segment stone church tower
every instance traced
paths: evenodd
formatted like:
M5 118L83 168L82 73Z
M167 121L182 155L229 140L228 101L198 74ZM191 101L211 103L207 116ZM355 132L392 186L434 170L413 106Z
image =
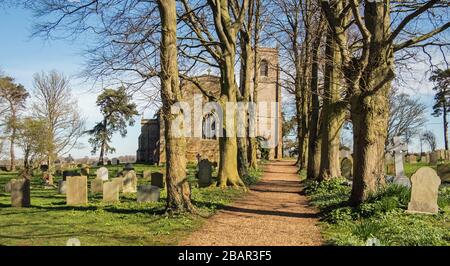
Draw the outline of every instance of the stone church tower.
M257 92L257 103L263 105L265 102L268 110L264 112L257 112L256 136L261 136L268 140L276 145L268 149L269 159L278 159L282 158L282 127L281 104L281 88L279 82L279 61L278 50L274 48L259 48L260 64L260 75ZM165 163L164 135L163 130L164 127L162 119L157 118L155 119L141 119L141 133L139 137L139 146L137 152L137 162L156 163ZM203 131L196 137L191 137L187 138L186 157L188 161L197 161L198 157L207 158L211 161L218 162L219 156L219 148L218 139L216 136L216 120L211 119L211 114L203 114L201 129L195 127L194 122L192 122L192 132L199 130ZM194 97L201 97L204 106L208 101L207 96L201 95L201 91L192 83L184 80L181 84L183 93L184 100L193 108L194 104ZM201 83L203 87L208 89L208 93L216 97L220 96L220 78L212 75L203 75L196 78ZM191 114L191 122L198 118ZM269 130L260 131L261 126Z

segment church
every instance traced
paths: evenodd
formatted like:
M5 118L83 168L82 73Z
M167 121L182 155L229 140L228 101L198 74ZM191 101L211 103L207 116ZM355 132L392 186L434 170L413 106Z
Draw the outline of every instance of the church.
M257 103L273 103L268 105L270 110L264 113L256 112L257 125L262 124L270 128L269 133L256 131L256 136L262 137L276 144L272 147L268 148L268 156L270 160L282 158L282 126L281 103L281 88L279 78L279 60L278 49L274 48L270 48L260 47L258 51L260 59L259 79L257 91ZM165 163L164 130L163 120L158 117L154 119L141 119L141 133L139 137L137 156L137 162L161 164ZM203 113L201 132L199 136L187 138L186 155L188 162L196 162L199 157L208 159L213 162L219 162L219 143L216 130L216 120L212 118L214 113ZM208 94L218 97L220 94L220 77L208 74L197 77L196 80L201 84L202 88L208 88ZM194 101L195 95L202 95L201 90L191 82L185 80L181 83L183 95L183 100L189 104L189 106L194 106ZM203 103L208 102L208 98L203 95ZM251 95L253 95L253 83L251 89ZM191 117L191 121L195 118L196 117Z

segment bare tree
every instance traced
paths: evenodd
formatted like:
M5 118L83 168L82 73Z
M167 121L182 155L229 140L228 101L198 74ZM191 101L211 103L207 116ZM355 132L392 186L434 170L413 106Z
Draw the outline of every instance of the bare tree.
M427 121L425 114L426 110L426 106L417 99L413 99L410 95L403 93L398 93L399 90L393 89L389 100L390 112L388 124L388 136L387 140L391 139L395 136L402 136L406 143L410 143L412 138L418 134L421 130L421 129Z
M47 156L47 162L49 167L53 164L53 160L62 155L70 151L78 142L79 138L83 135L85 122L78 109L78 105L77 101L72 94L68 78L61 73L54 71L48 73L42 72L34 75L34 83L32 111L34 116L38 119L46 121L51 133L50 136L52 145L48 147Z
M437 147L436 137L434 133L431 131L426 131L421 135L421 139L426 142L429 146L431 150L431 151L435 151Z

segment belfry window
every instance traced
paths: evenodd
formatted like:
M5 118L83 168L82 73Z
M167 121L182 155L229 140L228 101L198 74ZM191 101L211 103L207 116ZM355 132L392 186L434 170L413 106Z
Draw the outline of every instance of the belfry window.
M262 60L260 66L260 75L263 76L267 77L268 75L269 69L269 65L267 61L268 60Z

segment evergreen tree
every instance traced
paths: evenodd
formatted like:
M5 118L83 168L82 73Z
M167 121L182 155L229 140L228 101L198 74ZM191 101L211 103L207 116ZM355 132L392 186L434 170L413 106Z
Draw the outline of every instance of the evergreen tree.
M430 81L434 81L435 85L432 89L436 91L435 99L435 103L433 107L433 111L432 116L438 117L442 115L443 119L444 131L444 137L445 149L448 150L448 128L447 113L450 109L450 69L443 70L437 69L439 70L435 70L430 78Z

